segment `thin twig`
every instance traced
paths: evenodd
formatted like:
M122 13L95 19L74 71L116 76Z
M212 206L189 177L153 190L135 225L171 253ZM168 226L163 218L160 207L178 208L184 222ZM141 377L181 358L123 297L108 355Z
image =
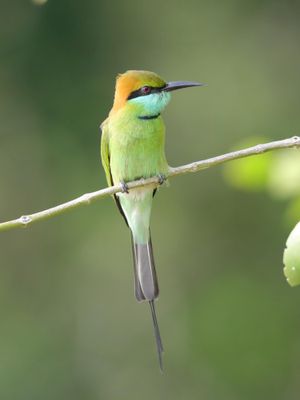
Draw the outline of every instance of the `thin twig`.
M286 139L257 145L244 149L228 153L201 161L197 161L189 164L173 168L169 168L168 178L188 173L192 173L234 160L263 153L274 150L288 148L300 148L300 137L296 136ZM16 219L1 223L0 224L0 231L8 230L21 227L26 227L35 222L50 218L83 205L86 205L101 198L121 192L122 188L120 184L93 192L84 194L79 197L67 202L51 208L38 212L32 214L24 215ZM146 186L152 184L159 186L159 177L151 177L153 178L143 179L137 181L129 182L127 184L129 190L134 188Z

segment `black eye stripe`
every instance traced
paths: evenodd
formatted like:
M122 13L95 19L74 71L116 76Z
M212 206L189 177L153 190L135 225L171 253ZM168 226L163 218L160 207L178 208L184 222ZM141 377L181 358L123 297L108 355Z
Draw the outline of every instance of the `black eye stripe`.
M150 90L148 93L143 93L142 88L141 88L130 93L130 94L127 99L128 100L138 97L142 96L146 96L154 93L158 93L162 91L165 87L165 85L161 87L155 87L147 86L151 89Z

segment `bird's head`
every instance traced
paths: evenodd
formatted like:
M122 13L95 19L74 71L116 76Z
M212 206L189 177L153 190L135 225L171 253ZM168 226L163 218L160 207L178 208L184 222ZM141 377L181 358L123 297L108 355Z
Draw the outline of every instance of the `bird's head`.
M171 91L183 88L197 86L203 86L202 83L182 81L167 83L155 73L147 71L130 70L122 74L118 75L116 82L115 97L112 112L116 112L125 106L128 106L140 113L146 117L150 117L154 115L159 115L162 110L163 110L170 100L171 95L170 94Z

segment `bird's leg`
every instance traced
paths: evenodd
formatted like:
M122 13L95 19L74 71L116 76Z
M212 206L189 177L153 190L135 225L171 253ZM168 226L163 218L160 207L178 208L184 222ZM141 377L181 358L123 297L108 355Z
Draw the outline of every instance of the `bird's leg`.
M127 194L129 193L129 189L127 184L126 184L124 180L123 180L119 182L121 183L120 184L122 192L123 193L127 193Z
M164 185L163 184L167 179L165 175L161 173L160 173L157 175L158 179L160 185Z

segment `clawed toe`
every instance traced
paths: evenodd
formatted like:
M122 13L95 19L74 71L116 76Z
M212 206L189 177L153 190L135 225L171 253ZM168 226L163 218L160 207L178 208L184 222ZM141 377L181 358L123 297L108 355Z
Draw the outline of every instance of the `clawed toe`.
M160 173L160 174L157 175L159 182L160 185L162 185L166 180L167 179L165 175Z
M126 185L125 181L122 181L120 182L122 193L129 193L129 189L127 183Z

